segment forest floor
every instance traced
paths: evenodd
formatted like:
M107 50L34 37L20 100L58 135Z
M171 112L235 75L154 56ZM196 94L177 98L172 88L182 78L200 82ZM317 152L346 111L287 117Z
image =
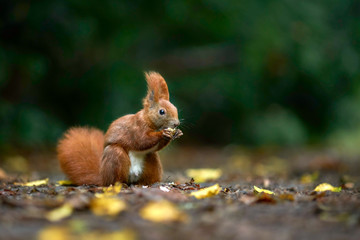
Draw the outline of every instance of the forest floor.
M117 185L111 188L105 188L94 186L74 186L65 182L57 182L65 178L60 172L53 153L47 154L24 153L20 155L5 158L1 163L5 172L1 174L0 189L0 239L157 239L318 239L360 239L360 157L346 157L332 151L307 149L296 150L282 149L244 149L233 146L221 149L209 148L192 148L180 147L167 150L162 154L165 172L163 182L149 186L135 186ZM331 191L313 191L320 183L328 183L336 187ZM187 171L191 168L211 168L202 172ZM42 182L34 182L27 187L26 182L48 178ZM198 195L198 190L204 189L208 190L202 197ZM213 173L212 180L206 180ZM14 172L20 172L17 176Z

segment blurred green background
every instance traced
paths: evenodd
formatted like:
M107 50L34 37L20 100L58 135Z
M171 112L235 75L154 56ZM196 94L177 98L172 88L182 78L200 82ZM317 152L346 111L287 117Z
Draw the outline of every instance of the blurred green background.
M360 144L360 76L359 62L360 42L360 2L355 0L343 1L291 1L237 0L221 1L215 0L193 1L183 0L161 1L127 1L105 0L101 1L50 0L46 1L0 1L0 145L1 149L52 147L67 128L76 125L90 125L105 130L112 121L122 115L139 111L146 89L143 71L152 70L160 72L168 82L172 102L178 107L183 123L184 136L179 143L223 146L228 144L300 146L306 144L330 144L356 150Z

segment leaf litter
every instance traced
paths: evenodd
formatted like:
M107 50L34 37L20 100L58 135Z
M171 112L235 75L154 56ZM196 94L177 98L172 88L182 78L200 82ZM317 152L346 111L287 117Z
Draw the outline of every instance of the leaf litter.
M118 183L110 187L86 186L74 186L71 182L37 180L23 183L20 178L13 182L2 181L0 187L1 222L10 224L2 224L0 228L1 232L17 235L16 226L33 225L35 230L29 231L30 238L50 239L114 239L122 239L125 235L125 239L166 239L170 236L192 239L232 239L241 237L243 239L268 239L262 236L276 234L280 229L288 238L304 239L293 234L295 230L310 237L327 235L327 239L353 239L348 236L359 236L360 197L358 179L355 175L332 172L320 172L305 168L300 172L283 174L278 179L273 174L279 171L273 167L261 167L261 174L258 174L260 163L255 161L254 175L230 174L222 168L221 178L210 178L196 181L196 175L189 176L185 170L183 174L187 182L174 180L145 187ZM299 223L311 222L312 226L303 231L303 225ZM335 187L321 184L328 182L334 183ZM270 166L269 157L263 166ZM345 186L347 183L348 188L340 188L335 186ZM345 232L341 226L348 226ZM336 224L337 228L328 224ZM269 229L279 229L273 232ZM260 227L264 230L259 232ZM288 178L282 176L293 176ZM12 225L11 229L6 227Z

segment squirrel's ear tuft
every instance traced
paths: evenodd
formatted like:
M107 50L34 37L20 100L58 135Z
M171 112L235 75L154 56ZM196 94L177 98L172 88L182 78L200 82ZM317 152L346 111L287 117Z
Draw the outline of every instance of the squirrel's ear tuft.
M148 90L147 95L144 100L143 102L145 107L149 107L155 103L157 103L160 99L169 100L169 95L168 88L166 82L162 76L159 73L155 72L145 72L146 82L147 80Z

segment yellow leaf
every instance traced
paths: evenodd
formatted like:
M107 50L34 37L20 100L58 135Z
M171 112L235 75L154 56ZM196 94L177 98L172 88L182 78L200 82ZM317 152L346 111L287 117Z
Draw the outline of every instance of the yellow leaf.
M111 233L107 233L99 236L101 237L96 239L110 240L135 240L136 238L135 232L130 230L124 230L120 231L116 231Z
M92 232L93 233L83 235L82 238L83 239L92 240L90 239L113 240L134 240L136 239L136 235L134 231L127 229L126 230L110 232L111 233Z
M274 192L269 190L263 189L256 186L253 186L254 189L256 193L263 193L261 192L269 194L274 194Z
M216 184L210 187L204 188L200 190L196 191L190 193L191 196L193 196L198 199L201 199L214 196L218 194L221 190L222 188L218 185L220 184Z
M37 237L38 240L50 240L48 239L55 240L66 240L70 239L70 234L67 228L63 227L55 226L52 226L45 228L38 232Z
M90 207L92 211L95 215L102 216L115 216L122 211L126 209L126 204L123 200L113 197L104 197L100 198L96 198L92 199L90 203Z
M214 180L219 178L222 174L222 170L220 169L216 169L204 168L202 169L190 169L186 170L186 175L189 177L194 179L196 183L197 182L200 183L205 182L210 180Z
M70 216L71 215L73 211L73 207L69 204L66 203L61 206L49 212L45 215L46 219L47 219L52 222L55 222L63 219Z
M181 221L186 221L188 218L186 214L179 210L177 208L174 204L168 201L164 200L157 202L152 202L148 203L145 207L140 210L140 216L145 219L148 220L155 222L160 222Z
M46 179L33 181L24 183L14 183L15 185L26 186L37 186L44 185L48 184L48 180L49 180L47 177Z
M112 185L111 185L108 187L104 187L103 189L103 193L96 193L95 196L99 198L115 196L119 193L121 192L122 184L120 182L116 182L114 186Z
M71 228L62 226L51 226L46 228L45 228L38 232L37 237L38 240L65 240L78 239L95 240L99 239L104 240L134 240L137 238L135 232L130 229L125 229L118 231L109 232L99 231L91 231L87 230L86 232L81 233L71 230Z
M314 191L319 192L330 191L335 192L339 192L341 191L341 187L335 187L330 184L326 183L323 183L319 185L314 189Z
M70 180L60 180L55 183L58 185L63 186L74 185L74 183Z
M110 232L98 231L89 231L83 234L79 235L77 235L73 234L71 239L90 240L99 240L97 239L106 240L134 240L136 239L136 235L134 231L129 229L125 229L123 230Z
M108 187L104 187L103 190L105 194L114 195L116 195L121 192L122 184L120 182L116 182L114 186L112 185L111 185Z
M307 184L312 183L318 179L319 173L320 172L315 171L317 172L315 172L311 174L306 174L302 175L301 179L300 180L301 183L303 184Z

